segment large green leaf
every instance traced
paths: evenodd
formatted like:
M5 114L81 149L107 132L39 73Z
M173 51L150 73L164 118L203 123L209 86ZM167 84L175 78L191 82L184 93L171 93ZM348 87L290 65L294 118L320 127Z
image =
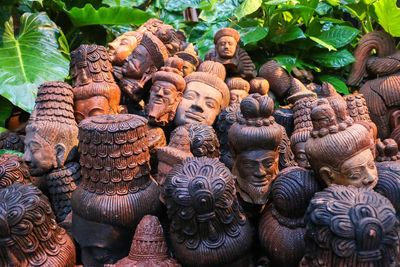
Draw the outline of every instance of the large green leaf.
M376 16L377 14L379 24L385 29L385 31L395 37L400 37L400 9L397 7L396 2L398 1L392 0L378 0L372 5L374 5Z
M276 43L285 43L294 40L298 39L302 39L306 38L306 37L302 30L297 26L290 26L288 27L281 27L276 30L275 35L275 36L270 40Z
M267 36L269 31L268 27L254 26L255 27L250 27L242 28L238 29L241 36L241 39L244 45L245 45L258 42L260 40L261 40Z
M239 20L247 15L248 15L256 11L261 7L262 1L263 0L246 0L236 9L235 14L235 15L238 19Z
M326 67L336 68L340 68L345 66L351 63L355 60L353 56L348 50L344 49L341 50L333 52L321 52L310 55L312 60Z
M333 85L337 92L344 94L350 94L350 93L347 86L345 82L338 77L333 75L323 75L319 76L320 81L325 82L327 82Z
M19 152L20 151L12 150L0 149L0 156L6 154L16 155L17 156L22 158L23 157L23 153ZM1 128L0 131L1 132L2 132Z
M8 101L8 100L1 96L0 97L0 127L5 127L5 121L8 119L12 112L13 107L12 103Z
M57 41L60 31L57 27L48 17L45 13L31 14L33 13L26 13L21 16L19 28L19 34L15 36L13 20L6 22L0 49L0 95L6 98L14 104L27 111L31 112L33 108L38 86L45 81L62 80L68 75L69 63L59 50L59 44Z
M335 47L323 40L322 40L319 38L313 36L309 36L310 39L315 42L321 46L327 48L330 52L331 50L336 51L337 49Z
M328 30L321 33L321 35L317 36L319 39L326 43L331 45L335 48L340 48L348 44L358 35L359 31L358 29L349 26L335 25Z
M134 6L136 7L141 5L145 3L147 1L145 0L103 0L102 3L111 7L117 6L121 6L130 7Z

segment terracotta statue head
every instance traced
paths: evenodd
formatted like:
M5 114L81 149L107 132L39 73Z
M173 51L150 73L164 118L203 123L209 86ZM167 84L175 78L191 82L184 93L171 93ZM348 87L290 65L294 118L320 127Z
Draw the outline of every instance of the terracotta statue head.
M252 232L245 216L241 213L236 195L235 185L233 177L229 170L216 158L200 157L202 158L186 158L182 164L176 165L172 171L168 174L162 192L166 201L167 213L171 222L170 227L171 242L177 258L184 266L223 266L234 263L246 257L252 244ZM239 266L248 266L247 263Z
M9 154L5 154L0 156L0 189L5 188L15 183L25 184L30 182L30 178L28 166L25 163L21 158L15 155Z
M256 77L252 79L251 79L249 83L250 83L250 89L249 93L251 94L256 93L260 93L258 94L264 95L268 94L269 90L269 81L261 77Z
M74 100L74 112L75 118L78 123L87 117L104 114L116 114L120 113L120 105L121 91L115 82L112 73L112 67L105 47L96 45L81 45L71 53L71 73L73 86Z
M171 71L166 71L162 70L157 72L153 75L152 82L152 86L150 90L150 96L148 105L146 106L146 110L148 115L149 121L152 124L160 126L165 126L174 119L176 110L178 105L182 98L182 93L185 89L186 83L183 77L180 75Z
M186 84L186 88L184 92L183 97L177 109L177 112L175 118L175 123L177 126L196 122L205 124L211 126L222 109L226 107L229 103L229 90L227 86L221 78L223 72L224 74L224 69L223 65L217 62L207 63L214 66L209 72L195 72L185 77ZM216 74L220 75L220 78Z
M356 267L367 266L375 267L380 266L394 267L398 265L399 249L399 224L393 207L387 198L367 188L358 188L351 186L332 185L321 192L316 193L308 208L306 238L306 252L299 266L304 267L311 267L324 266L328 267L339 266L352 266Z
M145 215L136 228L129 255L116 263L111 265L105 265L105 267L123 267L136 266L157 267L161 266L166 267L180 267L180 264L169 256L167 244L165 238L163 229L157 217L149 215Z
M159 193L157 186L150 178L149 153L147 134L147 120L142 117L130 114L119 114L115 115L103 115L87 118L79 124L79 146L82 181L72 195L72 233L82 249L82 260L84 265L93 266L102 266L106 263L114 263L128 254L134 228L145 214L154 214L158 211L159 205L158 197Z
M283 131L280 125L276 123L272 115L274 106L274 102L270 97L257 94L251 94L240 103L241 117L233 124L229 130L229 142L234 162L232 173L237 176L238 190L240 195L244 201L256 204L265 204L267 201L270 187L272 182L278 173L279 156L278 147L282 140L283 136Z
M188 131L190 143L190 149L193 156L198 157L202 157L204 156L212 158L219 158L220 152L219 154L219 149L220 145L215 131L212 127L204 124L198 123L195 123L186 125Z
M313 130L310 137L306 143L306 152L309 163L319 177L322 178L327 185L333 184L348 185L353 185L357 187L368 187L373 188L377 182L377 172L373 155L371 149L374 145L374 141L367 128L359 124L348 122L337 123L335 112L326 100L319 100L317 106L312 109L311 116L313 124Z
M40 266L49 267L58 266L75 267L75 247L72 240L67 234L65 230L57 225L53 212L47 199L39 189L32 185L24 185L16 183L8 187L0 190L0 266Z
M131 31L124 33L108 44L108 53L110 58L110 62L114 65L121 66L125 60L132 52L139 45L142 38L142 34L135 31Z
M73 94L71 86L62 82L46 82L39 87L35 106L26 129L24 161L28 164L31 176L39 176L49 172L53 169L61 167L75 156L76 147L78 143L78 128L74 118L73 101Z
M231 28L223 28L216 32L214 36L214 41L215 47L217 52L220 57L225 59L234 57L237 51L238 44L240 40L240 36L238 32L235 30Z
M183 71L183 76L185 77L193 72L195 72L200 63L199 57L198 56L192 44L189 44L185 49L184 51L179 51L174 55L184 60Z
M249 92L250 86L249 82L239 77L235 77L227 79L226 83L230 91L230 104L236 103L240 103L244 98L248 96Z

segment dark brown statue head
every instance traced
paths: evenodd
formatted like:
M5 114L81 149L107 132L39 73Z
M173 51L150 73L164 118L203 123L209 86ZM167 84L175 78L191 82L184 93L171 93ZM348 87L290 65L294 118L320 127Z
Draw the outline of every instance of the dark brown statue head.
M234 162L232 173L237 176L238 189L240 196L247 202L257 204L266 204L271 184L278 174L279 154L278 147L282 140L283 136L283 131L280 125L276 123L272 115L274 106L274 102L270 97L257 94L251 94L240 103L241 116L231 127L229 131L229 142Z
M358 188L350 186L333 185L316 194L308 207L306 239L306 253L299 266L304 267L315 267L319 266L336 267L352 266L357 267L368 266L375 267L382 266L393 267L398 266L399 247L399 222L396 216L395 211L388 199L368 188Z
M210 126L203 124L198 123L194 123L186 126L189 136L191 153L196 157L202 157L204 156L212 158L219 158L220 153L219 152L219 142L216 134L214 129Z
M24 160L28 165L30 170L30 174L36 176L44 175L53 169L61 167L74 157L77 144L78 144L78 128L74 118L73 103L73 94L71 86L62 82L46 82L39 87L34 110L26 127L25 147Z
M104 114L118 114L120 110L119 102L120 103L121 92L114 80L112 73L112 67L105 47L96 45L81 45L71 53L71 67L70 65L73 86L74 100L74 110L75 118L78 123L87 117Z
M240 37L239 33L235 30L231 28L223 28L216 32L214 36L214 42L216 50L218 54L221 58L226 59L233 58L236 54Z
M0 266L19 266L23 267L34 266L38 266L51 267L58 266L75 267L75 247L72 240L67 234L65 230L57 225L55 218L47 198L42 193L39 189L32 185L24 185L16 183L8 187L0 190Z
M30 182L30 178L28 166L25 163L21 158L15 155L7 154L3 154L5 155L0 156L0 189L7 187L17 182L23 184Z

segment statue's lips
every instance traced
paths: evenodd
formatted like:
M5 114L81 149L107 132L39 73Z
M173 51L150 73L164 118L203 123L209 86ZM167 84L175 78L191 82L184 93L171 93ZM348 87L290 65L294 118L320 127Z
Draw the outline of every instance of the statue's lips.
M266 175L262 177L251 177L251 184L254 186L258 187L262 187L267 185L270 184L271 177Z
M153 101L153 103L158 104L163 104L164 102L162 98L155 98Z
M187 118L200 122L203 122L205 119L205 117L197 113L192 113L194 112L187 111L185 115L186 115Z

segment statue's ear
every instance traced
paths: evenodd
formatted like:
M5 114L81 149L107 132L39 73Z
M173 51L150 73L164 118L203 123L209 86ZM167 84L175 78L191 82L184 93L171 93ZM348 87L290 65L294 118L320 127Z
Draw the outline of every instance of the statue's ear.
M66 149L64 145L65 144L59 143L55 145L56 156L57 164L57 168L63 166L65 159L65 151Z
M331 169L331 168L325 166L320 168L319 173L320 177L328 186L332 184L333 180L333 173Z

